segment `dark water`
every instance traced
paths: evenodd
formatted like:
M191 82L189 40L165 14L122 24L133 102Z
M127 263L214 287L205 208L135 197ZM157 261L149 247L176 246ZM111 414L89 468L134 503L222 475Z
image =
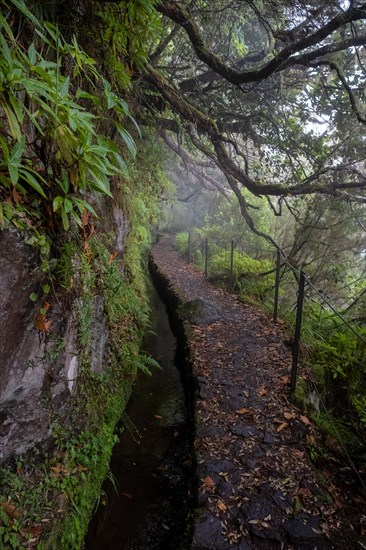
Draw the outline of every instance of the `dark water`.
M191 473L190 454L184 392L179 373L175 365L176 341L171 329L165 307L156 292L151 290L152 330L145 338L143 349L160 362L162 369L152 368L152 376L141 376L126 410L127 418L122 419L123 432L113 452L110 467L116 486L109 480L104 485L105 495L90 525L85 545L86 550L118 550L183 550L189 547L186 536L189 507L188 485Z

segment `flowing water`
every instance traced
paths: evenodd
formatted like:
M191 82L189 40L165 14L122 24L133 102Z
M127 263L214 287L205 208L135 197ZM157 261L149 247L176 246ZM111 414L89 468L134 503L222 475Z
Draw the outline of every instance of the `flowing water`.
M124 429L119 442L114 448L110 468L114 480L108 479L104 486L105 494L91 523L85 545L86 550L183 550L188 547L187 521L189 514L189 484L191 477L189 434L184 390L176 363L176 339L171 329L166 310L156 291L151 289L152 329L145 339L143 349L161 364L161 370L152 367L152 376L141 375L121 422Z

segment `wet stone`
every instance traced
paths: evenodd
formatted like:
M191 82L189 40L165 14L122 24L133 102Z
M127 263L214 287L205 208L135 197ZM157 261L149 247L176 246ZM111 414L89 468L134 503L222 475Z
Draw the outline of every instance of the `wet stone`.
M267 528L268 529L261 528L256 525L250 525L250 532L255 536L261 539L271 541L275 541L282 544L286 539L286 535L285 531L281 529L277 529ZM278 547L277 546L272 546L273 550Z
M269 515L272 515L274 506L271 502L262 497L259 500L259 498L242 506L241 509L242 514L248 521L253 520L259 519L263 519Z
M219 472L223 472L227 473L236 470L236 465L230 461L226 459L224 459L210 465L210 467L211 471L219 473Z
M274 490L268 483L264 483L259 487L259 491L260 495L265 496L263 497L271 498L274 492Z
M235 411L240 408L243 407L243 403L241 398L234 398L227 395L226 395L223 400L224 402L225 400L225 407L229 408L228 409L228 410Z
M240 460L242 464L246 470L252 470L256 467L257 463L257 461L255 460L249 459L243 456L244 457L240 457Z
M206 324L210 324L220 319L222 313L222 309L219 305L202 298L200 298L184 303L180 308L180 315L182 319L187 320L191 323L199 325Z
M217 494L222 497L227 497L235 493L235 488L233 484L224 480L220 480L220 482L216 490Z
M274 436L271 433L267 432L266 432L263 439L263 442L267 444L272 444L276 442L276 440Z
M222 534L222 528L220 519L212 516L206 516L196 525L191 550L229 550L231 547L225 540Z
M212 389L213 388L211 388L205 384L200 384L199 387L199 398L204 399L210 399L213 397L214 393Z
M281 492L282 491L276 491L272 496L272 498L274 502L279 508L283 509L292 508L292 503L289 497Z
M224 427L222 426L206 425L204 426L200 426L197 430L197 435L199 438L214 437L225 435L226 432Z
M239 544L240 545L231 547L237 550L251 550L254 548L245 541L243 539Z
M247 426L242 424L238 424L231 427L231 434L241 436L246 438L259 436L259 434L258 430L252 426Z
M322 539L319 518L302 512L298 517L289 519L283 523L283 527L288 534L291 542L295 544L299 544L303 545L312 544Z

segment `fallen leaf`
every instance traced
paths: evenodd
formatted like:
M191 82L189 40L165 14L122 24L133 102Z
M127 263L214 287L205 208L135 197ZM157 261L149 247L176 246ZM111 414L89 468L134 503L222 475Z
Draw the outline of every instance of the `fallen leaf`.
M160 420L161 418L162 420L162 416L157 414L154 415L155 418Z
M309 488L305 487L302 487L298 489L298 494L304 496L311 496L312 493L311 492Z
M269 390L269 389L263 386L263 387L260 388L258 393L259 393L260 396L264 396L268 394Z
M133 496L129 493L125 492L121 492L123 493L120 493L120 495L125 497L130 500L133 500Z
M34 524L34 525L26 529L26 530L30 535L34 537L38 537L42 532L42 525L40 524Z
M304 452L297 449L295 449L292 451L292 455L296 458L302 459L304 456Z
M276 429L277 432L280 432L287 427L288 427L288 423L286 422L284 422L280 424Z
M17 190L14 188L13 187L12 193L12 197L14 201L14 203L18 205L19 204L22 202L23 202L23 198L21 194L19 194Z
M280 381L284 384L288 384L290 381L290 377L287 375L282 377L281 376Z
M242 408L238 410L237 409L236 413L241 415L250 413L251 412L252 412L250 408Z
M337 509L341 509L344 508L344 503L341 499L337 497L333 497L334 503Z
M69 473L65 468L60 465L56 465L58 466L51 467L51 469L53 473L56 477L60 477L62 475Z
M202 487L207 488L213 488L215 486L215 482L213 480L210 476L207 476L204 480L202 484Z
M303 423L307 425L311 424L310 420L305 416L304 415L300 415L300 418Z
M14 505L9 502L2 502L4 503L0 503L0 505L3 509L8 517L10 525L13 525L15 519L19 518L22 514L16 509L15 505Z
M115 250L111 255L110 253L109 260L109 264L110 264L115 260L119 253L118 250Z
M294 499L293 509L293 513L295 517L297 516L303 511L304 507L303 501L301 495L296 495Z
M90 245L88 241L85 241L84 244L84 251L87 257L89 258L91 255L92 254Z
M41 315L43 314L38 314L35 324L35 328L39 331L44 332L49 332L50 328L52 325L53 321L51 320L46 320L45 316Z
M46 301L45 301L42 306L37 315L35 323L35 328L40 331L44 332L48 332L53 322L52 320L47 320L46 317L48 311L50 307L50 303Z
M285 418L289 420L295 418L296 416L296 414L295 413L285 412L284 415Z
M84 209L81 216L82 226L85 227L89 224L89 222L91 214L87 209Z
M217 509L223 512L225 512L227 510L227 506L221 501L219 500L216 504Z

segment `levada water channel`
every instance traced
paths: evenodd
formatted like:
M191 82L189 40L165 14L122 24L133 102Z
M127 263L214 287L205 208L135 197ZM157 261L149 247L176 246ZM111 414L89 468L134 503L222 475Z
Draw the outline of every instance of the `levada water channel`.
M189 418L186 395L178 367L178 357L184 355L177 350L177 341L172 331L166 309L156 290L151 288L151 330L145 338L143 350L159 362L161 369L153 368L151 376L142 375L137 383L121 423L123 430L119 442L114 449L110 465L111 477L104 484L100 505L91 522L85 544L85 550L184 550L190 546L189 541L190 536L189 521L193 498L191 488L193 473L191 445L192 431Z

